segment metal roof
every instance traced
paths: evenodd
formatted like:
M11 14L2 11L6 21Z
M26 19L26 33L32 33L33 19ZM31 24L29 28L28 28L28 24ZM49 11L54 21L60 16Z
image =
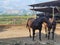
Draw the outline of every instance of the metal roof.
M42 8L30 9L32 10L42 12L48 13L52 13L52 8L50 7L45 7L47 8ZM54 13L58 13L59 12L55 7L54 9Z
M45 2L36 4L28 5L34 7L39 7L50 6L60 6L60 1L53 1L49 2Z

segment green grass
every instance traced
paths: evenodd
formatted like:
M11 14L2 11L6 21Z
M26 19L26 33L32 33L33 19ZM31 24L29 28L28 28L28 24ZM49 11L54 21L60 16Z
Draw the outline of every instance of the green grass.
M29 16L31 15L26 16L22 16L12 15L0 15L0 24L25 24L28 18L35 17L33 16ZM13 20L16 19L16 21Z

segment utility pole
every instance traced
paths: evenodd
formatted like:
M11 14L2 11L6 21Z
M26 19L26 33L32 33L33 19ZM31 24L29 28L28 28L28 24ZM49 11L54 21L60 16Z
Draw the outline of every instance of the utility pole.
M52 7L52 12L53 18L54 20L54 10L55 12L54 8L56 7Z

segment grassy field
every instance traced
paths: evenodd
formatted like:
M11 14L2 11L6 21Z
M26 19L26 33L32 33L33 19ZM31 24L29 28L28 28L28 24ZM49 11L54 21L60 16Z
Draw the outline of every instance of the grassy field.
M29 16L31 15L27 16L23 16L11 15L0 15L0 24L25 24L28 18L34 17L36 16Z

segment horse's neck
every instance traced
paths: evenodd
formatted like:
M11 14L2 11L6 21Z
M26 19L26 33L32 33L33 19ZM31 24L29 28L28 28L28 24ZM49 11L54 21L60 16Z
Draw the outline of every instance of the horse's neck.
M52 23L53 23L54 19L49 19L49 22Z

